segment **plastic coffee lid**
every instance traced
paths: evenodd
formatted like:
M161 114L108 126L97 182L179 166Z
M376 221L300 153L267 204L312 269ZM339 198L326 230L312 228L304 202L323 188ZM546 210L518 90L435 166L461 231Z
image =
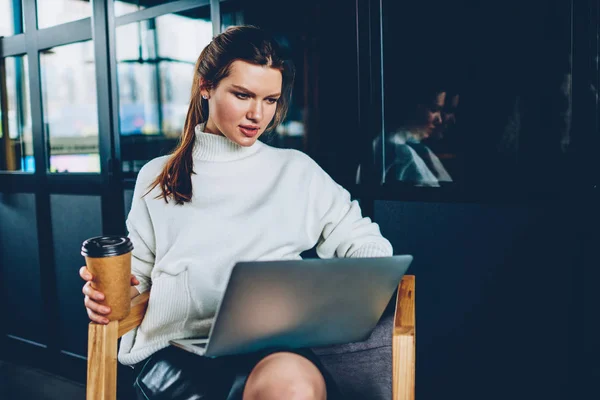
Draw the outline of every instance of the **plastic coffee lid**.
M96 257L94 258L116 256L128 253L133 250L133 245L128 237L118 236L100 236L88 239L83 242L81 250L81 254L86 257Z

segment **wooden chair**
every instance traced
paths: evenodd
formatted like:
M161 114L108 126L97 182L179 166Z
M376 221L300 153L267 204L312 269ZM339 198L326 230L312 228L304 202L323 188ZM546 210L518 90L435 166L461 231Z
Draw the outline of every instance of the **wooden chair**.
M132 299L131 315L120 321L112 321L107 326L94 323L89 323L88 340L87 391L86 400L116 400L117 364L117 346L118 338L139 325L143 319L146 310L149 297L149 291ZM393 389L392 400L414 400L415 386L415 276L406 275L399 286L394 322L393 341Z

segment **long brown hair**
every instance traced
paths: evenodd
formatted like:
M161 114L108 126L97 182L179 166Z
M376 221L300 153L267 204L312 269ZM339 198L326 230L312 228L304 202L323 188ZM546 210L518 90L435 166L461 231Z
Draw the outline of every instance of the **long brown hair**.
M201 98L201 80L204 88L211 89L216 88L222 79L226 78L230 73L230 66L236 59L257 65L270 67L280 70L282 74L282 93L277 103L275 116L266 129L267 133L277 127L284 119L288 109L291 95L294 77L294 68L291 62L283 57L282 50L275 40L266 32L254 26L233 26L215 37L208 46L203 49L196 63L191 93L191 97L182 135L179 144L169 158L163 170L149 188L148 193L159 185L161 192L156 198L163 198L167 204L170 197L179 205L191 201L193 191L191 177L193 173L193 151L195 143L195 127L208 120L209 112L208 101Z

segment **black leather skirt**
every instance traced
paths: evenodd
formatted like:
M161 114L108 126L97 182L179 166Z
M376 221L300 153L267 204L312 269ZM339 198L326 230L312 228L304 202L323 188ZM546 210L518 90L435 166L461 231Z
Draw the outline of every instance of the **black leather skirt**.
M167 347L134 366L134 388L139 400L241 400L247 378L256 364L274 351L213 358L199 356L174 347ZM321 363L316 355L310 349L296 349L290 351L306 358L315 364L325 379L328 400L340 400L342 397L331 375Z

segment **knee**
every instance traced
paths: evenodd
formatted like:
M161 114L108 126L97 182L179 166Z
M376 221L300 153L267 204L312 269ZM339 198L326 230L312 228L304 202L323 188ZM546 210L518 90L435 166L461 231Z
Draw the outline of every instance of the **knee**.
M299 355L284 353L278 353L261 360L249 375L244 392L243 400L326 400L326 390L324 378L314 364Z
M265 379L261 382L257 382L249 384L244 392L244 400L279 400L283 399L288 400L320 400L326 398L321 393L320 388L308 381L299 379L286 381L278 381L274 379Z

